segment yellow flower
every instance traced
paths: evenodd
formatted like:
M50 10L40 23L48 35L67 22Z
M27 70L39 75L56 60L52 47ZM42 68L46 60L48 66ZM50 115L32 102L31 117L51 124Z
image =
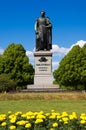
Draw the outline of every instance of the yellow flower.
M30 116L34 115L34 113L30 111L26 113L26 116Z
M22 120L20 121L19 121L15 124L22 126L24 126L26 123L26 121Z
M74 116L73 115L69 115L69 119L72 120L74 119Z
M39 116L38 114L36 118L41 119L45 119L45 116L41 114L39 114Z
M68 121L65 121L64 124L68 124Z
M28 116L26 114L22 114L21 117L26 118Z
M81 116L86 116L86 114L84 113L82 113Z
M76 112L72 112L73 115L76 115Z
M67 117L63 117L62 119L64 122L68 122L69 119Z
M12 125L11 127L10 125L10 130L16 130L16 126Z
M36 117L34 115L30 117L30 119L34 119Z
M3 125L3 127L7 125L7 123L6 122L2 122L1 125L2 127Z
M54 110L53 108L51 111L52 113L56 111Z
M16 115L15 114L11 114L10 116L9 114L9 119L17 118L16 117Z
M57 115L57 120L61 119L61 116L59 115Z
M62 112L62 117L64 117L68 116L68 113L66 112Z
M56 118L56 114L55 116L54 114L49 117L51 119L55 119Z
M16 117L15 117L11 119L10 122L11 123L15 123L16 121Z
M40 111L39 114L44 114L44 112L42 111Z
M8 111L9 116L11 113L12 115L12 111Z
M85 120L81 120L80 123L81 124L86 124L86 121Z
M60 119L59 122L62 122L62 119Z
M50 128L50 130L55 130L52 128Z
M22 115L22 112L20 111L18 112L16 112L15 115L17 116Z
M60 113L57 112L56 115L59 116L60 116Z
M72 112L73 119L77 119L77 117L76 112Z
M29 117L28 115L26 119L28 120L31 119L30 115Z
M47 118L50 114L51 113L49 113L44 114L46 115Z
M43 122L43 119L36 119L35 124L39 124Z
M80 117L81 118L79 119L86 120L86 114L84 113L82 113Z
M25 125L25 129L26 127L27 129L31 127L31 124L29 123Z
M55 128L58 127L58 123L56 122L54 123L53 124L52 126Z
M0 121L2 121L6 119L6 115L5 114L1 114L0 117Z

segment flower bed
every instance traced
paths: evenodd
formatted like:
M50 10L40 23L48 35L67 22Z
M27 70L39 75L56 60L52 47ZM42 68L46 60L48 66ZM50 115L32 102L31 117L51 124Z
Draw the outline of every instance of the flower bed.
M78 117L76 113L74 112L73 112L70 114L69 114L66 112L64 112L60 113L53 110L50 111L52 112L46 113L42 112L44 111L36 112L29 111L25 113L20 112L12 113L11 111L6 114L0 114L0 130L86 130L86 114L84 113L80 113L82 114Z

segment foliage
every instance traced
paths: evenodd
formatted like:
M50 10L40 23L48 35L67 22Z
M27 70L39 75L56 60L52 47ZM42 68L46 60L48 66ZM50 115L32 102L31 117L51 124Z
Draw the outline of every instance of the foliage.
M82 49L83 53L83 56L81 61L82 63L81 76L81 81L83 85L84 83L85 89L86 91L86 44L85 44Z
M10 78L8 74L1 74L0 77L0 92L4 92L4 91L8 92L10 90L15 90L16 86L16 82L15 82L12 80Z
M70 51L61 61L58 68L54 71L54 77L57 83L61 85L68 86L74 86L74 89L80 89L77 87L81 85L85 86L86 84L86 45L85 45L81 48L77 45L78 46L74 46ZM85 87L84 88L85 90Z
M32 84L33 82L33 77L34 71L33 67L29 62L27 55L26 57L26 52L22 45L20 44L15 44L13 43L9 45L4 52L2 57L2 61L0 65L1 66L0 69L0 73L4 73L9 74L11 79L15 81L17 84L17 86L23 86L27 84Z
M2 73L4 68L3 65L3 57L4 56L0 55L0 75Z
M64 112L60 113L53 110L50 111L52 112L44 113L43 111L35 112L29 111L25 113L22 113L21 111L14 113L13 114L10 110L7 115L5 114L0 114L0 130L85 130L86 128L86 114L84 113L80 113L82 114L78 117L76 113L77 112L71 112L73 113L69 114L66 112Z

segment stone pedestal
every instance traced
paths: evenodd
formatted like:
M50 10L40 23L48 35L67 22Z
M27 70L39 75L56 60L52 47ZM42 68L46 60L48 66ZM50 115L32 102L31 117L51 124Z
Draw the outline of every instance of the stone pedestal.
M39 51L34 53L35 65L35 70L34 81L34 85L38 86L37 85L43 86L42 85L46 86L44 85L52 85L52 80L53 82L52 77L52 52L48 51Z

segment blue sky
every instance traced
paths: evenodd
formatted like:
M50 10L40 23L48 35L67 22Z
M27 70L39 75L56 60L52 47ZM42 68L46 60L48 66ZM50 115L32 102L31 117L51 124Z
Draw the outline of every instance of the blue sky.
M53 25L52 35L52 39L53 49L52 48L53 56L53 69L57 68L58 64L61 59L70 49L73 45L77 44L81 46L85 44L86 42L86 0L0 0L0 55L5 50L10 43L20 43L23 45L26 50L26 54L29 56L30 60L31 63L34 64L33 56L33 52L35 45L35 34L34 27L35 21L37 17L40 17L40 11L43 10L46 12L46 17L47 15L50 19Z

